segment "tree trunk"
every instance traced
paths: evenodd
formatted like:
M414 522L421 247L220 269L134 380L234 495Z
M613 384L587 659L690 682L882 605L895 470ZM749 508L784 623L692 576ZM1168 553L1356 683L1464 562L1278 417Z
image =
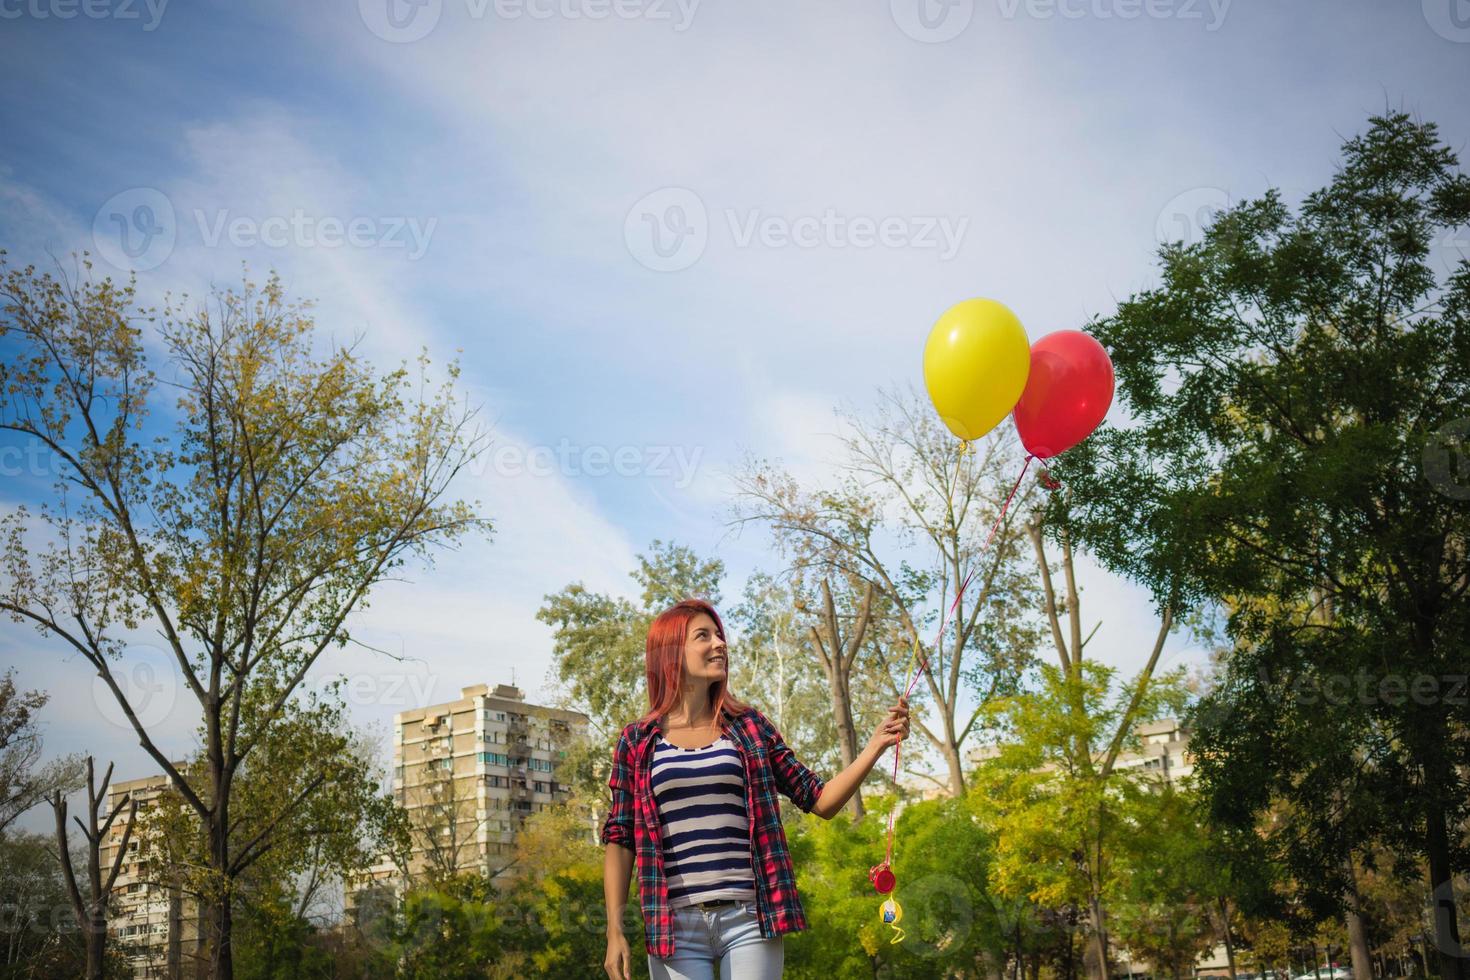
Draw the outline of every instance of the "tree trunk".
M233 980L232 939L232 883L228 874L229 864L228 818L222 807L217 810L217 817L211 829L211 854L215 872L220 877L215 884L215 893L211 895L209 975L209 980Z
M827 669L832 712L837 729L841 759L844 770L857 759L856 733L852 717L850 696L847 679L834 669ZM848 807L855 818L860 818L865 814L860 785L849 800Z
M1447 782L1435 781L1431 776L1431 784L1425 788L1425 812L1427 827L1426 851L1428 859L1434 922L1434 937L1440 969L1441 980L1465 980L1462 964L1463 951L1460 942L1457 920L1457 910L1449 851L1445 810L1438 796Z
M86 973L88 980L104 980L105 947L107 926L105 910L106 899L103 892L99 850L97 846L90 846L88 856L88 873L92 898L91 903L86 910L85 937Z
M97 914L94 909L92 919L88 925L85 939L86 973L88 980L104 980L106 929L107 922L105 916Z
M1360 903L1353 864L1350 856L1344 863L1344 870L1347 875L1348 885L1345 891L1345 923L1349 940L1350 957L1355 980L1373 980L1373 969L1365 931L1360 911Z
M1075 963L1076 911L1075 907L1070 907L1067 912L1068 918L1068 928L1065 934L1066 941L1065 956L1065 980L1076 980Z
M948 770L951 795L958 798L964 796L966 789L961 757L950 727L946 721L946 735L942 750L942 754Z
M829 583L824 579L821 583L822 606L821 615L830 645L829 650L820 631L814 626L811 631L815 650L828 682L834 723L839 737L839 749L844 769L851 765L858 756L857 737L852 715L850 691L850 679L857 653L861 647L869 624L874 587L871 583L867 583L854 625L844 640ZM846 806L855 818L861 818L865 813L859 785Z
M1105 927L1100 896L1094 892L1089 901L1089 918L1091 929L1086 956L1086 965L1092 980L1108 980L1109 973Z
M165 976L168 980L182 980L182 903L179 884L175 882L168 887L168 917L166 937Z
M1235 980L1237 974L1236 961L1230 924L1229 906L1226 897L1220 896L1217 901L1221 918L1223 939L1226 950L1228 967L1231 980ZM1365 980L1360 977L1356 980Z
M109 898L128 851L137 811L137 802L126 794L112 806L104 821L101 816L113 770L110 763L99 786L96 781L93 758L88 755L86 763L88 807L86 821L76 818L87 846L86 894L83 895L71 858L67 825L68 807L63 793L57 790L49 800L55 819L57 852L68 897L78 928L82 931L86 980L104 980ZM128 818L118 841L112 863L105 873L102 866L101 849L124 806L128 807Z

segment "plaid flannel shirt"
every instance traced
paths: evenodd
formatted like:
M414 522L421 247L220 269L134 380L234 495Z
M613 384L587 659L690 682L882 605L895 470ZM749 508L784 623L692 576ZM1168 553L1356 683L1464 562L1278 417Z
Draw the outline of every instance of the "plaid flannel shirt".
M771 723L758 710L750 709L724 722L722 732L734 742L744 759L746 806L749 822L751 854L757 894L757 915L762 935L768 938L808 928L795 886L795 877L780 819L777 792L785 794L801 811L810 812L826 782L800 763ZM669 904L657 807L652 787L651 768L654 733L662 731L656 720L632 723L624 728L614 751L610 780L611 806L601 833L601 842L618 844L635 852L647 952L664 959L674 954L673 917Z

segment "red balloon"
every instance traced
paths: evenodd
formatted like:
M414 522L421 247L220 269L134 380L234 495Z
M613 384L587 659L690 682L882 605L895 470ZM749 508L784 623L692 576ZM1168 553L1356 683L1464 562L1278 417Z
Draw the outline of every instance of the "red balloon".
M894 874L886 864L881 864L870 869L870 879L873 883L877 892L881 894L889 894L894 888L896 883Z
M1016 428L1026 450L1038 458L1046 459L1056 456L1079 443L1094 431L1105 417L1113 399L1114 377L1112 363L1105 349L1090 335L1078 330L1060 330L1043 336L1031 346L1031 365L1026 386L1012 413Z

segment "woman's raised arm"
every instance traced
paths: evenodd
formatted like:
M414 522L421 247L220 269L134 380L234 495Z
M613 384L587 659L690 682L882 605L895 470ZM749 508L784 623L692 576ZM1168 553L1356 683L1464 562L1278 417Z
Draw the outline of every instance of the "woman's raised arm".
M873 735L854 761L840 773L824 785L810 812L829 820L839 813L856 791L888 746L892 745L908 735L909 727L909 712L907 699L900 699L875 730Z

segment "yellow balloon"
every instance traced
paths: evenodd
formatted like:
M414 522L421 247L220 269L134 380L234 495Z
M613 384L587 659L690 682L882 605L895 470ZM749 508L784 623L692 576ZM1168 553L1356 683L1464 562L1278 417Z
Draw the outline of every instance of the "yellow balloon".
M927 389L939 417L957 437L967 442L985 435L1010 413L1024 392L1030 366L1030 345L1023 327L1012 311L996 300L972 299L955 304L940 317L930 333L924 349L924 376Z

